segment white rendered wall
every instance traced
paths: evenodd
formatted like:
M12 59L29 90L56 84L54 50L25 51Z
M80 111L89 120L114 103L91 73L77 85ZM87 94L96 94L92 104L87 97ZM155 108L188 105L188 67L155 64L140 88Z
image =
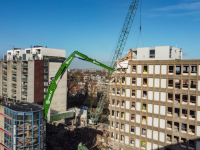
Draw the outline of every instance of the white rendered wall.
M130 89L126 89L126 97L130 97Z
M147 117L147 125L151 126L152 124L152 117Z
M148 113L152 113L152 104L148 104L148 108L147 106L148 110Z
M154 65L149 65L148 71L149 69L148 73L149 71L149 74L153 74L154 69Z
M159 105L154 105L154 112L155 114L159 114Z
M166 101L166 93L165 92L161 92L161 99L160 100L164 102Z
M136 113L136 122L139 123L140 123L140 115L137 115Z
M167 66L165 65L161 65L161 74L166 74L167 70Z
M155 65L155 74L160 74L160 65Z
M166 88L166 79L161 79L161 88Z
M165 110L166 106L160 106L160 113L161 115L165 115Z
M154 99L155 101L159 101L159 92L154 92Z
M127 136L125 136L125 144L129 145L129 137Z
M125 124L125 132L129 133L129 125L127 124Z
M130 85L130 77L126 77L126 85Z
M126 121L129 121L130 116L129 118L129 114L130 113L126 112Z
M137 78L137 86L141 86L141 78Z
M153 121L154 127L158 127L158 118L154 118Z
M164 119L160 119L160 128L165 129L165 120Z
M155 78L154 86L158 88L159 88L159 79Z
M158 140L158 131L153 131L153 138L154 140Z
M126 109L130 109L130 101L126 101Z
M148 129L147 130L147 138L152 139L152 130Z
M153 100L153 91L148 91L148 98L149 100Z
M141 65L137 65L137 73L140 74L141 74Z
M137 90L137 94L136 92L137 96L136 94L137 98L141 98L141 90Z
M148 78L148 85L149 87L153 87L153 78Z
M140 127L136 127L138 126L134 127L136 128L136 135L140 135Z

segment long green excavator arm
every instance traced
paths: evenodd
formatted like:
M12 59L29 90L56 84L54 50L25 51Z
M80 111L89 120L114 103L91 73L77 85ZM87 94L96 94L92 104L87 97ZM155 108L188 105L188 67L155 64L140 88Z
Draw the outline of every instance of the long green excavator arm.
M78 56L83 57L81 59L92 63L96 65L100 66L107 69L111 71L113 71L115 70L97 61L96 60L89 57L88 56L81 53L77 51L74 51L62 64L59 69L54 78L52 78L52 80L49 86L44 102L44 104L43 104L45 108L45 118L47 121L47 116L51 102L55 91L57 87L58 78L59 79L61 79L63 75L71 63L75 56L76 55L80 55Z

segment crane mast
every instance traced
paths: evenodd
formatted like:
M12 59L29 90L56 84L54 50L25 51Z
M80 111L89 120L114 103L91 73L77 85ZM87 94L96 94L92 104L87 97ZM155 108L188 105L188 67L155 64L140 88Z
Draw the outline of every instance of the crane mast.
M135 17L136 12L138 7L139 0L134 0L132 1L125 19L120 35L115 49L114 50L114 54L112 58L111 65L110 63L110 68L115 68L115 60L119 59L123 51L129 34L133 21ZM101 95L100 99L95 112L93 116L93 114L90 115L92 122L92 123L96 124L97 120L99 119L100 115L103 110L103 108L107 100L107 97L109 89L108 86L106 88ZM111 74L108 75L111 76Z

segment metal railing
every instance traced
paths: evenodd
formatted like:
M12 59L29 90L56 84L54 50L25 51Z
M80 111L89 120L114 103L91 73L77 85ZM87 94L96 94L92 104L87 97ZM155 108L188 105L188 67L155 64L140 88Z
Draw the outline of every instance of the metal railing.
M29 79L27 78L22 78L22 81L27 81Z
M27 91L22 91L21 93L25 95L27 95Z

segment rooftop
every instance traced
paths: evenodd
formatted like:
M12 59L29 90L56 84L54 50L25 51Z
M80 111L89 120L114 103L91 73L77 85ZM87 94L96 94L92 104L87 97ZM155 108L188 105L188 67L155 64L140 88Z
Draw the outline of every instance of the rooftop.
M34 111L43 110L44 108L43 106L35 104L29 103L15 103L5 102L1 102L1 103L0 105L8 108L15 111L20 111L27 112Z

